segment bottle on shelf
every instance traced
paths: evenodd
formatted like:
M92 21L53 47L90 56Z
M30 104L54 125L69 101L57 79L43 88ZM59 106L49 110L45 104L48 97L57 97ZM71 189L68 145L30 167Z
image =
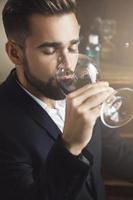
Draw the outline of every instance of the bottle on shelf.
M88 37L88 45L86 46L85 53L89 58L93 59L97 66L97 68L99 68L98 70L100 71L100 49L101 49L99 41L99 35L94 33L91 33Z

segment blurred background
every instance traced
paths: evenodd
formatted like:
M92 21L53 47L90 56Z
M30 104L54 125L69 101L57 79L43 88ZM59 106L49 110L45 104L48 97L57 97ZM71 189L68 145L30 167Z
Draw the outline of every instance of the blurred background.
M123 87L133 87L133 0L77 0L77 14L79 22L81 26L81 40L80 51L96 59L98 66L101 70L103 79L109 81L112 86L116 88ZM108 194L110 200L126 200L133 199L133 187L131 184L117 180L106 178L105 182ZM5 47L6 39L5 34L3 29L1 13L6 0L0 0L0 83L6 78L10 71L13 66L5 52ZM133 120L127 126L123 126L120 132L122 137L123 137L133 143Z
M6 56L5 48L6 38L3 27L2 21L2 17L1 15L2 9L6 1L7 0L0 0L0 82L1 82L5 79L8 74L10 70L13 66L13 65L10 61L7 55Z

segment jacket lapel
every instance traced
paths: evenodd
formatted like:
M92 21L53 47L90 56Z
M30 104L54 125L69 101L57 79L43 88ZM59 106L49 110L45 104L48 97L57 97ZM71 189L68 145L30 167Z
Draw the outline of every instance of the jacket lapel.
M56 140L58 136L61 132L60 130L51 118L44 109L27 94L20 86L15 79L15 77L13 73L14 72L13 70L7 79L2 85L6 90L7 94L6 94L14 104L20 107L25 112L40 126L47 131L47 132L52 139Z

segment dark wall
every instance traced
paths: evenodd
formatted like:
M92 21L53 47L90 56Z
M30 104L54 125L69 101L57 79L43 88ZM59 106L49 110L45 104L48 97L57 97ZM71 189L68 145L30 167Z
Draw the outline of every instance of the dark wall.
M82 40L83 40L81 44L81 49L84 50L84 47L87 41L87 37L90 31L90 28L92 24L94 19L99 16L102 16L102 10L103 6L102 4L102 0L101 1L99 0L77 0L77 14L79 22L81 26L81 32Z
M111 19L115 19L117 22L117 27L118 35L117 40L119 40L119 43L125 40L129 40L132 46L133 46L133 0L77 0L77 6L78 4L77 12L78 18L81 25L81 34L84 38L82 46L82 50L83 49L87 41L87 37L90 31L94 19L99 16L104 19L106 18Z
M133 26L133 0L77 0L77 12L80 21L85 31L86 29L86 32L89 28L89 26L92 21L95 17L100 16L103 18L109 18L116 19L118 22L120 26L126 27Z

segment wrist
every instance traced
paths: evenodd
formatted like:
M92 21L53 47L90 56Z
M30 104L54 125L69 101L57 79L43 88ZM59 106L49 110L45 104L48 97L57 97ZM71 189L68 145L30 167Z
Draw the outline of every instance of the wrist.
M83 149L84 148L80 146L82 145L77 144L73 144L69 143L62 135L61 139L63 144L68 151L72 154L76 156L80 155Z

